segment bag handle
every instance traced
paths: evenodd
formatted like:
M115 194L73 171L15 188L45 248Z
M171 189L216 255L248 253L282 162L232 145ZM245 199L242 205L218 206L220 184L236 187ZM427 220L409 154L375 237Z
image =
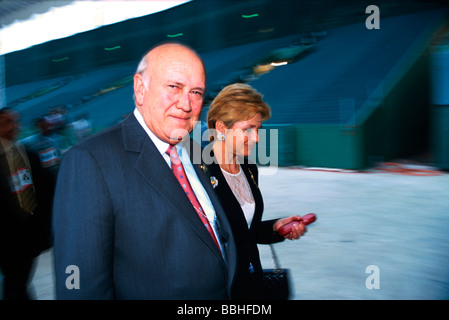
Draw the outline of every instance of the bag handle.
M271 252L273 263L275 267L275 269L279 271L281 269L279 261L276 253L274 249L274 246L271 244L269 244L269 245Z

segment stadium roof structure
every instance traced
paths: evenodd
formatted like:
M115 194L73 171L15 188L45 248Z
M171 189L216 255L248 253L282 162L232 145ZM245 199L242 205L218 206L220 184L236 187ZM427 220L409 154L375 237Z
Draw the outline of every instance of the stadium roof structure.
M279 164L346 168L350 169L367 167L377 159L387 160L429 147L431 65L432 42L447 24L447 12L425 4L422 10L404 9L404 13L396 13L400 4L409 2L420 5L419 1L394 1L394 8L381 11L380 29L366 29L364 6L356 5L358 16L353 18L355 1L340 10L336 7L323 13L322 22L318 24L319 14L316 3L308 16L303 3L295 1L291 11L304 16L304 21L288 27L281 21L271 21L277 31L266 29L271 24L265 21L242 21L242 12L267 14L274 10L273 1L242 1L224 9L222 1L205 1L201 0L149 17L135 19L43 45L6 56L6 76L13 79L6 89L7 104L20 110L27 124L50 108L62 104L71 106L69 112L72 117L87 113L97 128L104 128L120 121L123 115L132 111L132 77L142 52L143 39L156 42L168 34L171 20L186 33L178 40L193 44L199 51L207 67L208 94L203 115L204 121L208 104L222 87L233 82L247 82L260 91L272 108L272 117L264 127L278 130ZM126 41L118 51L105 51L106 40ZM228 33L221 25L232 18L232 32ZM102 61L104 54L116 55L114 59ZM24 76L34 80L25 82L19 78ZM260 3L264 10L258 12L256 3ZM200 31L203 38L198 40L195 31ZM163 23L159 28L142 28ZM210 10L198 11L203 4ZM51 61L51 57L64 58L59 61ZM335 19L328 14L337 12Z
M0 0L0 27L3 27L12 23L16 21L23 21L28 19L35 14L45 13L51 9L51 8L63 6L71 3L75 0L59 0L55 1L43 0Z
M357 23L340 27L330 30L292 63L276 68L250 83L264 94L265 98L273 108L273 114L270 122L277 123L348 124L353 125L365 119L379 101L379 97L384 96L406 75L410 68L429 47L434 38L435 31L441 29L443 19L440 11L434 10L381 19L381 29L369 31L364 24Z

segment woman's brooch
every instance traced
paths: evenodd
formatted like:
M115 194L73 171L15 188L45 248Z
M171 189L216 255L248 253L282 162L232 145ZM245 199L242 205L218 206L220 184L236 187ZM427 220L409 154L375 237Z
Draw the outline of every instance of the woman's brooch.
M218 181L216 177L215 176L211 176L210 179L211 184L214 189L218 184ZM200 164L200 166L201 170L205 173L207 173L208 169L207 171L207 166L204 163Z
M210 179L212 187L214 188L218 186L218 181L215 176L211 176Z
M250 174L251 178L258 189L258 184L256 182L253 174L249 168L248 170Z

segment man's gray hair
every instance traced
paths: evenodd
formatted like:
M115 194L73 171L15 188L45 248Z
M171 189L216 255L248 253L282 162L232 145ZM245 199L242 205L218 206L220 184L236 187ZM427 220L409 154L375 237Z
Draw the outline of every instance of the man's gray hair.
M145 89L148 90L148 84L149 86L148 79L149 81L148 76L146 71L147 67L147 55L144 55L140 62L139 63L136 72L136 74L141 74L143 78Z

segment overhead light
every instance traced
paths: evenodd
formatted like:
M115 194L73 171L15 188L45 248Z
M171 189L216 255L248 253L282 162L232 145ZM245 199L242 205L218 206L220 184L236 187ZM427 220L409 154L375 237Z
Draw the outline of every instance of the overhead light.
M289 64L288 63L287 61L284 61L280 62L272 62L271 65L275 67L285 65Z
M172 34L174 35L167 34L167 37L172 38L176 37L183 36L183 33L179 33L177 34Z
M109 51L116 50L121 48L121 46L116 46L114 47L104 48L104 50Z
M243 15L242 14L242 18L247 18L245 19L251 18L258 17L258 14L256 13L257 14Z
M63 57L65 58L56 59L52 59L52 62L59 62L70 59L67 57Z

